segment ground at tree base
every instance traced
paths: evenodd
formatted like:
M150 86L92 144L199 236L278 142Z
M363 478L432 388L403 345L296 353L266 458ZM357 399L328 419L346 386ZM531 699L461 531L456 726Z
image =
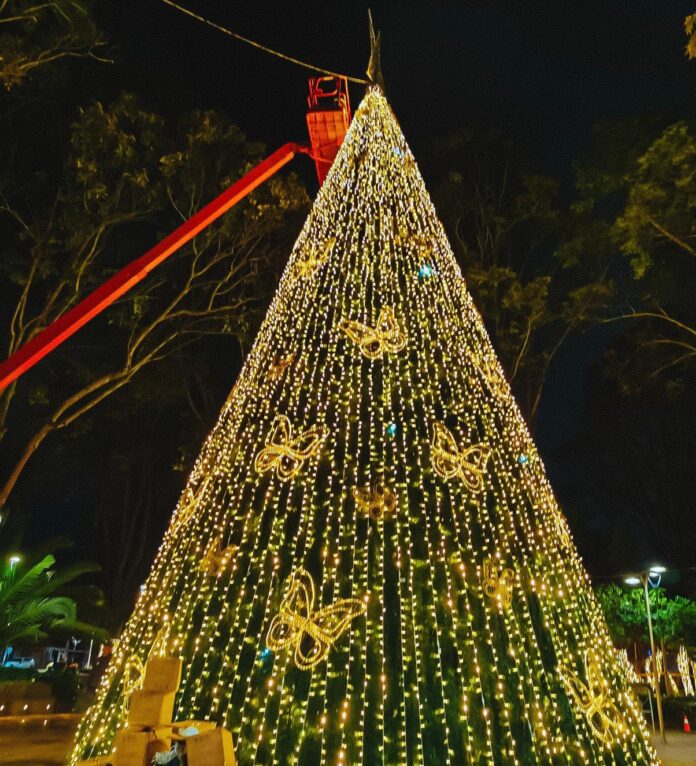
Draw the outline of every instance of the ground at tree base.
M67 757L75 729L60 729L42 728L35 730L0 728L0 766L63 766ZM664 766L694 766L696 762L696 733L687 734L679 731L670 731L667 745L661 744L659 736L652 736L652 742Z

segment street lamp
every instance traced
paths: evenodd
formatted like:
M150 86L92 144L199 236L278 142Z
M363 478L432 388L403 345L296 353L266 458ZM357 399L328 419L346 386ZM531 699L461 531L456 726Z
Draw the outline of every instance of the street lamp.
M648 623L651 652L651 664L653 672L660 733L664 743L666 743L660 683L652 624L651 610L649 599L648 585L655 588L659 586L662 574L666 572L666 567L659 565L653 565L646 571L626 577L624 581L627 585L637 586L642 584L644 592ZM667 658L662 658L665 663Z

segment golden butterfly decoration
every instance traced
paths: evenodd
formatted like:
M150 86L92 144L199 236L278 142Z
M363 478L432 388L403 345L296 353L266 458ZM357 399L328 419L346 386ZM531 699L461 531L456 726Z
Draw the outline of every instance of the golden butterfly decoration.
M255 459L255 471L262 473L274 469L281 480L289 480L299 472L307 459L318 453L321 443L327 434L327 429L322 426L315 426L295 436L289 419L283 415L277 415L272 426L271 431L266 444L257 455Z
M219 535L213 541L200 562L199 569L212 577L226 571L238 551L238 546L232 545L222 548L222 539Z
M311 669L324 660L335 643L347 629L352 621L366 612L366 602L361 599L341 599L325 607L315 609L316 598L314 581L310 573L300 567L292 576L289 589L271 623L267 637L267 647L273 651L279 651L289 646L294 647L294 660L297 667L303 670Z
M295 352L291 352L285 355L276 357L273 362L269 366L267 376L269 380L276 380L282 377L285 371L291 366L295 359Z
M392 514L396 506L396 498L394 492L390 489L383 486L380 481L374 481L371 487L353 487L353 493L358 509L367 516L376 521L380 520L386 515Z
M430 250L429 241L425 236L413 233L411 230L404 226L399 226L394 234L394 241L397 246L404 246L410 244L420 251Z
M482 587L485 594L490 598L496 601L502 609L506 609L510 607L512 600L514 581L514 571L509 568L500 568L496 560L490 557L486 557L483 562L483 568Z
M592 731L603 743L609 743L616 729L623 730L625 724L623 716L614 702L612 691L602 675L598 660L591 651L587 650L584 655L583 660L587 682L583 682L569 667L559 668L559 675L571 698L584 714Z
M131 697L134 692L142 688L144 680L145 667L151 658L156 657L166 656L169 633L171 625L167 620L157 633L144 663L137 655L132 655L127 658L124 667L122 693L125 709L127 710L129 706Z
M386 353L397 353L405 348L407 341L407 335L397 322L393 309L389 307L383 307L380 312L376 327L371 327L356 321L343 319L340 323L339 327L348 337L358 345L363 355L372 360L378 359Z
M460 449L453 435L443 423L435 422L431 446L432 450L431 456L435 472L444 479L449 479L457 476L462 479L470 491L475 493L481 491L484 485L483 474L490 455L490 448L482 443L476 444L466 448Z
M327 239L323 246L315 246L308 250L301 252L296 262L295 267L299 276L305 278L310 276L327 261L335 243L335 238L332 237Z
M172 524L177 529L187 524L194 514L198 505L198 499L205 490L210 480L210 475L207 475L195 490L188 485L185 488L178 511L173 519Z
M127 709L130 702L130 698L134 692L142 688L144 677L144 665L142 661L139 657L134 655L127 658L124 668L122 693L124 702Z
M502 398L509 398L507 384L505 378L501 372L499 367L494 360L490 357L476 352L473 357L475 363L481 372L490 391Z

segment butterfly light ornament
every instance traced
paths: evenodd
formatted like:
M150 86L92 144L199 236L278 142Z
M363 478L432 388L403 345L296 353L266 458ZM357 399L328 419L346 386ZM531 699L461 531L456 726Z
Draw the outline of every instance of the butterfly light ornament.
M500 568L496 560L488 556L483 563L483 568L482 587L484 592L488 597L497 602L498 606L502 609L508 609L512 602L514 579L514 571L509 568Z
M330 237L322 246L314 247L300 253L295 265L296 271L301 278L310 277L327 261L335 243L335 237Z
M189 484L185 489L177 512L172 522L174 529L178 530L187 524L193 516L198 506L198 500L205 491L212 476L207 475L195 490Z
M380 481L374 481L371 487L354 487L353 493L358 509L364 514L374 520L377 521L390 514L395 510L396 504L396 498L394 492L390 489L383 486Z
M381 358L385 353L397 353L405 348L407 341L407 335L397 322L393 309L389 307L383 307L380 312L377 323L374 328L356 321L343 319L340 323L339 327L351 340L357 344L362 354L369 359L374 360Z
M215 576L227 570L234 557L238 551L238 546L234 545L230 545L223 548L221 537L218 537L212 542L201 561L199 567L200 571L204 572L210 576Z
M496 360L482 353L477 352L473 355L474 362L480 371L490 392L504 400L509 399L509 393L506 381Z
M167 619L156 635L144 663L137 655L132 655L127 658L124 666L122 692L124 704L124 710L128 710L132 694L143 687L145 671L145 667L148 661L154 657L166 657L171 624Z
M484 486L483 475L490 453L490 449L487 445L480 443L466 448L460 449L453 435L443 423L437 421L434 425L431 447L431 456L434 470L438 475L447 480L456 477L462 479L469 490L475 493L482 491Z
M315 426L294 436L292 426L288 418L283 415L277 415L272 426L270 434L265 445L257 455L254 464L257 472L263 473L274 469L280 480L288 480L294 477L302 468L306 460L318 453L321 443L327 434L327 428L320 426Z
M615 735L624 731L625 723L623 716L614 702L612 690L602 674L598 660L589 649L584 655L583 662L585 671L586 683L576 676L569 667L560 668L560 678L571 699L584 714L591 729L598 739L608 745Z
M144 680L144 664L137 655L132 655L126 659L124 668L122 692L125 708L127 710L130 704L130 699L133 693L142 688Z
M295 355L294 351L289 353L275 358L268 368L267 376L269 380L277 380L282 377L285 371L291 366L295 359Z
M329 605L315 609L316 594L313 578L305 569L299 568L292 576L289 588L280 606L279 612L272 620L267 637L267 647L273 651L279 651L290 646L294 648L294 659L296 666L302 670L312 669L326 658L331 648L347 629L352 621L366 612L366 602L361 599L340 599Z

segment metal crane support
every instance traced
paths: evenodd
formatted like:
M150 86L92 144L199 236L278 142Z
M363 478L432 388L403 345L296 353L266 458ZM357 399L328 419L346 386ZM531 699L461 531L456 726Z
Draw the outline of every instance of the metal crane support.
M309 154L315 162L320 186L326 176L347 131L351 117L346 77L314 77L309 80L309 90L307 122L311 143L311 149L292 142L286 143L143 255L131 263L26 343L0 365L0 392L64 341L143 279L156 267L280 169L299 153Z
M289 142L282 146L204 207L155 246L120 271L92 293L25 344L0 365L0 392L50 352L143 279L156 267L294 158L297 153L310 153L308 148Z

